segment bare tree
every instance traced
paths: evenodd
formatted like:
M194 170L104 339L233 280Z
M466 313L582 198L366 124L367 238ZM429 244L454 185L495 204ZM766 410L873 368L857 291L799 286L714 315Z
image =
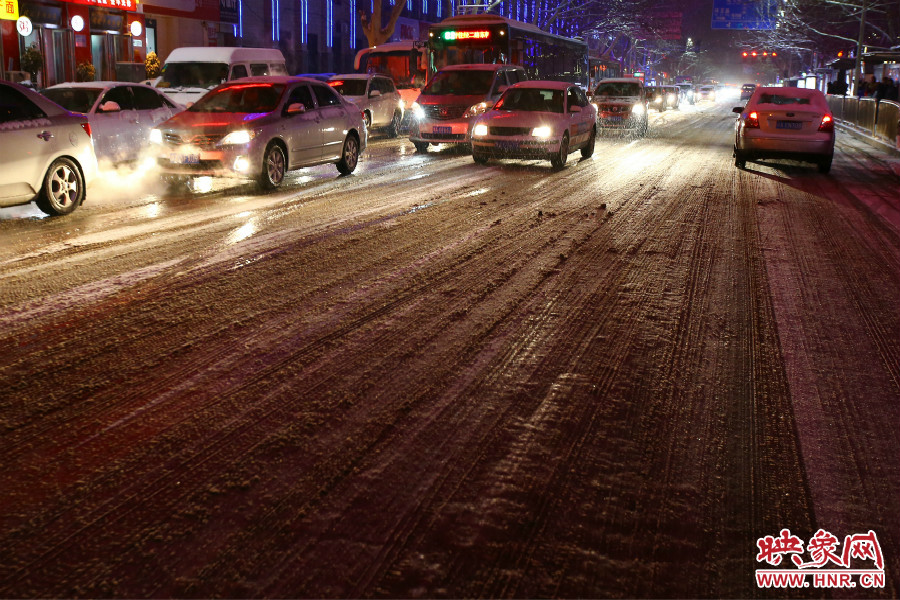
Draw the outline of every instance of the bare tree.
M396 23L406 4L405 0L395 0L392 6L388 0L373 0L373 12L368 14L363 10L359 11L363 34L364 33L370 48L388 41L395 31ZM382 26L385 15L388 21Z

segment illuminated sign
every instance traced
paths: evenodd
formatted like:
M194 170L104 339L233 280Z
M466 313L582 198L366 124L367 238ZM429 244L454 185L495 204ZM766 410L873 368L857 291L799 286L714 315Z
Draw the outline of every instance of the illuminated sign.
M3 0L0 4L0 19L13 20L18 20L20 15L19 14L18 0Z
M490 31L478 30L474 31L447 31L442 34L442 38L447 41L453 41L483 39L488 39L490 36Z

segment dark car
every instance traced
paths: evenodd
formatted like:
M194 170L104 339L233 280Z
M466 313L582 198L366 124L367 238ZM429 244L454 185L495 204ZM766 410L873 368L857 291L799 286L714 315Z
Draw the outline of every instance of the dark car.
M749 100L757 86L757 84L751 83L747 83L742 85L741 89L740 98L742 100Z

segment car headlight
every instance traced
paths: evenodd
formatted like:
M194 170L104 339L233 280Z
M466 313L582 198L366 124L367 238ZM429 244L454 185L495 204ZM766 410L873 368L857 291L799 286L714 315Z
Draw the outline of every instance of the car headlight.
M484 136L488 135L488 127L483 124L477 124L473 130L473 136L478 137Z
M531 133L532 136L543 139L549 138L552 134L551 127L547 126L534 127Z
M482 102L468 108L464 115L465 118L471 118L484 113L490 108L490 104L486 102Z
M219 143L219 145L239 145L246 144L256 137L256 131L248 130L239 130L227 134Z
M149 142L155 144L163 144L163 138L161 130L156 128L152 128L150 132L149 137Z
M421 120L425 118L425 113L423 107L416 102L413 102L411 106L411 110L414 116L417 120Z
M643 104L641 103L636 103L636 104L632 106L631 112L634 114L643 114L645 109Z

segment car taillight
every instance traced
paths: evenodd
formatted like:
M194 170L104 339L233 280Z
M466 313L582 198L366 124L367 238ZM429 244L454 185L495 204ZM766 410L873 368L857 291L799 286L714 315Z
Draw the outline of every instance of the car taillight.
M85 123L81 123L81 125L89 137L92 137L92 132L90 123L86 122Z
M826 132L830 132L834 130L834 124L833 120L831 116L826 114L823 117L818 129L820 131Z
M758 112L754 111L749 113L746 119L745 124L745 128L760 128L759 121L759 117Z

